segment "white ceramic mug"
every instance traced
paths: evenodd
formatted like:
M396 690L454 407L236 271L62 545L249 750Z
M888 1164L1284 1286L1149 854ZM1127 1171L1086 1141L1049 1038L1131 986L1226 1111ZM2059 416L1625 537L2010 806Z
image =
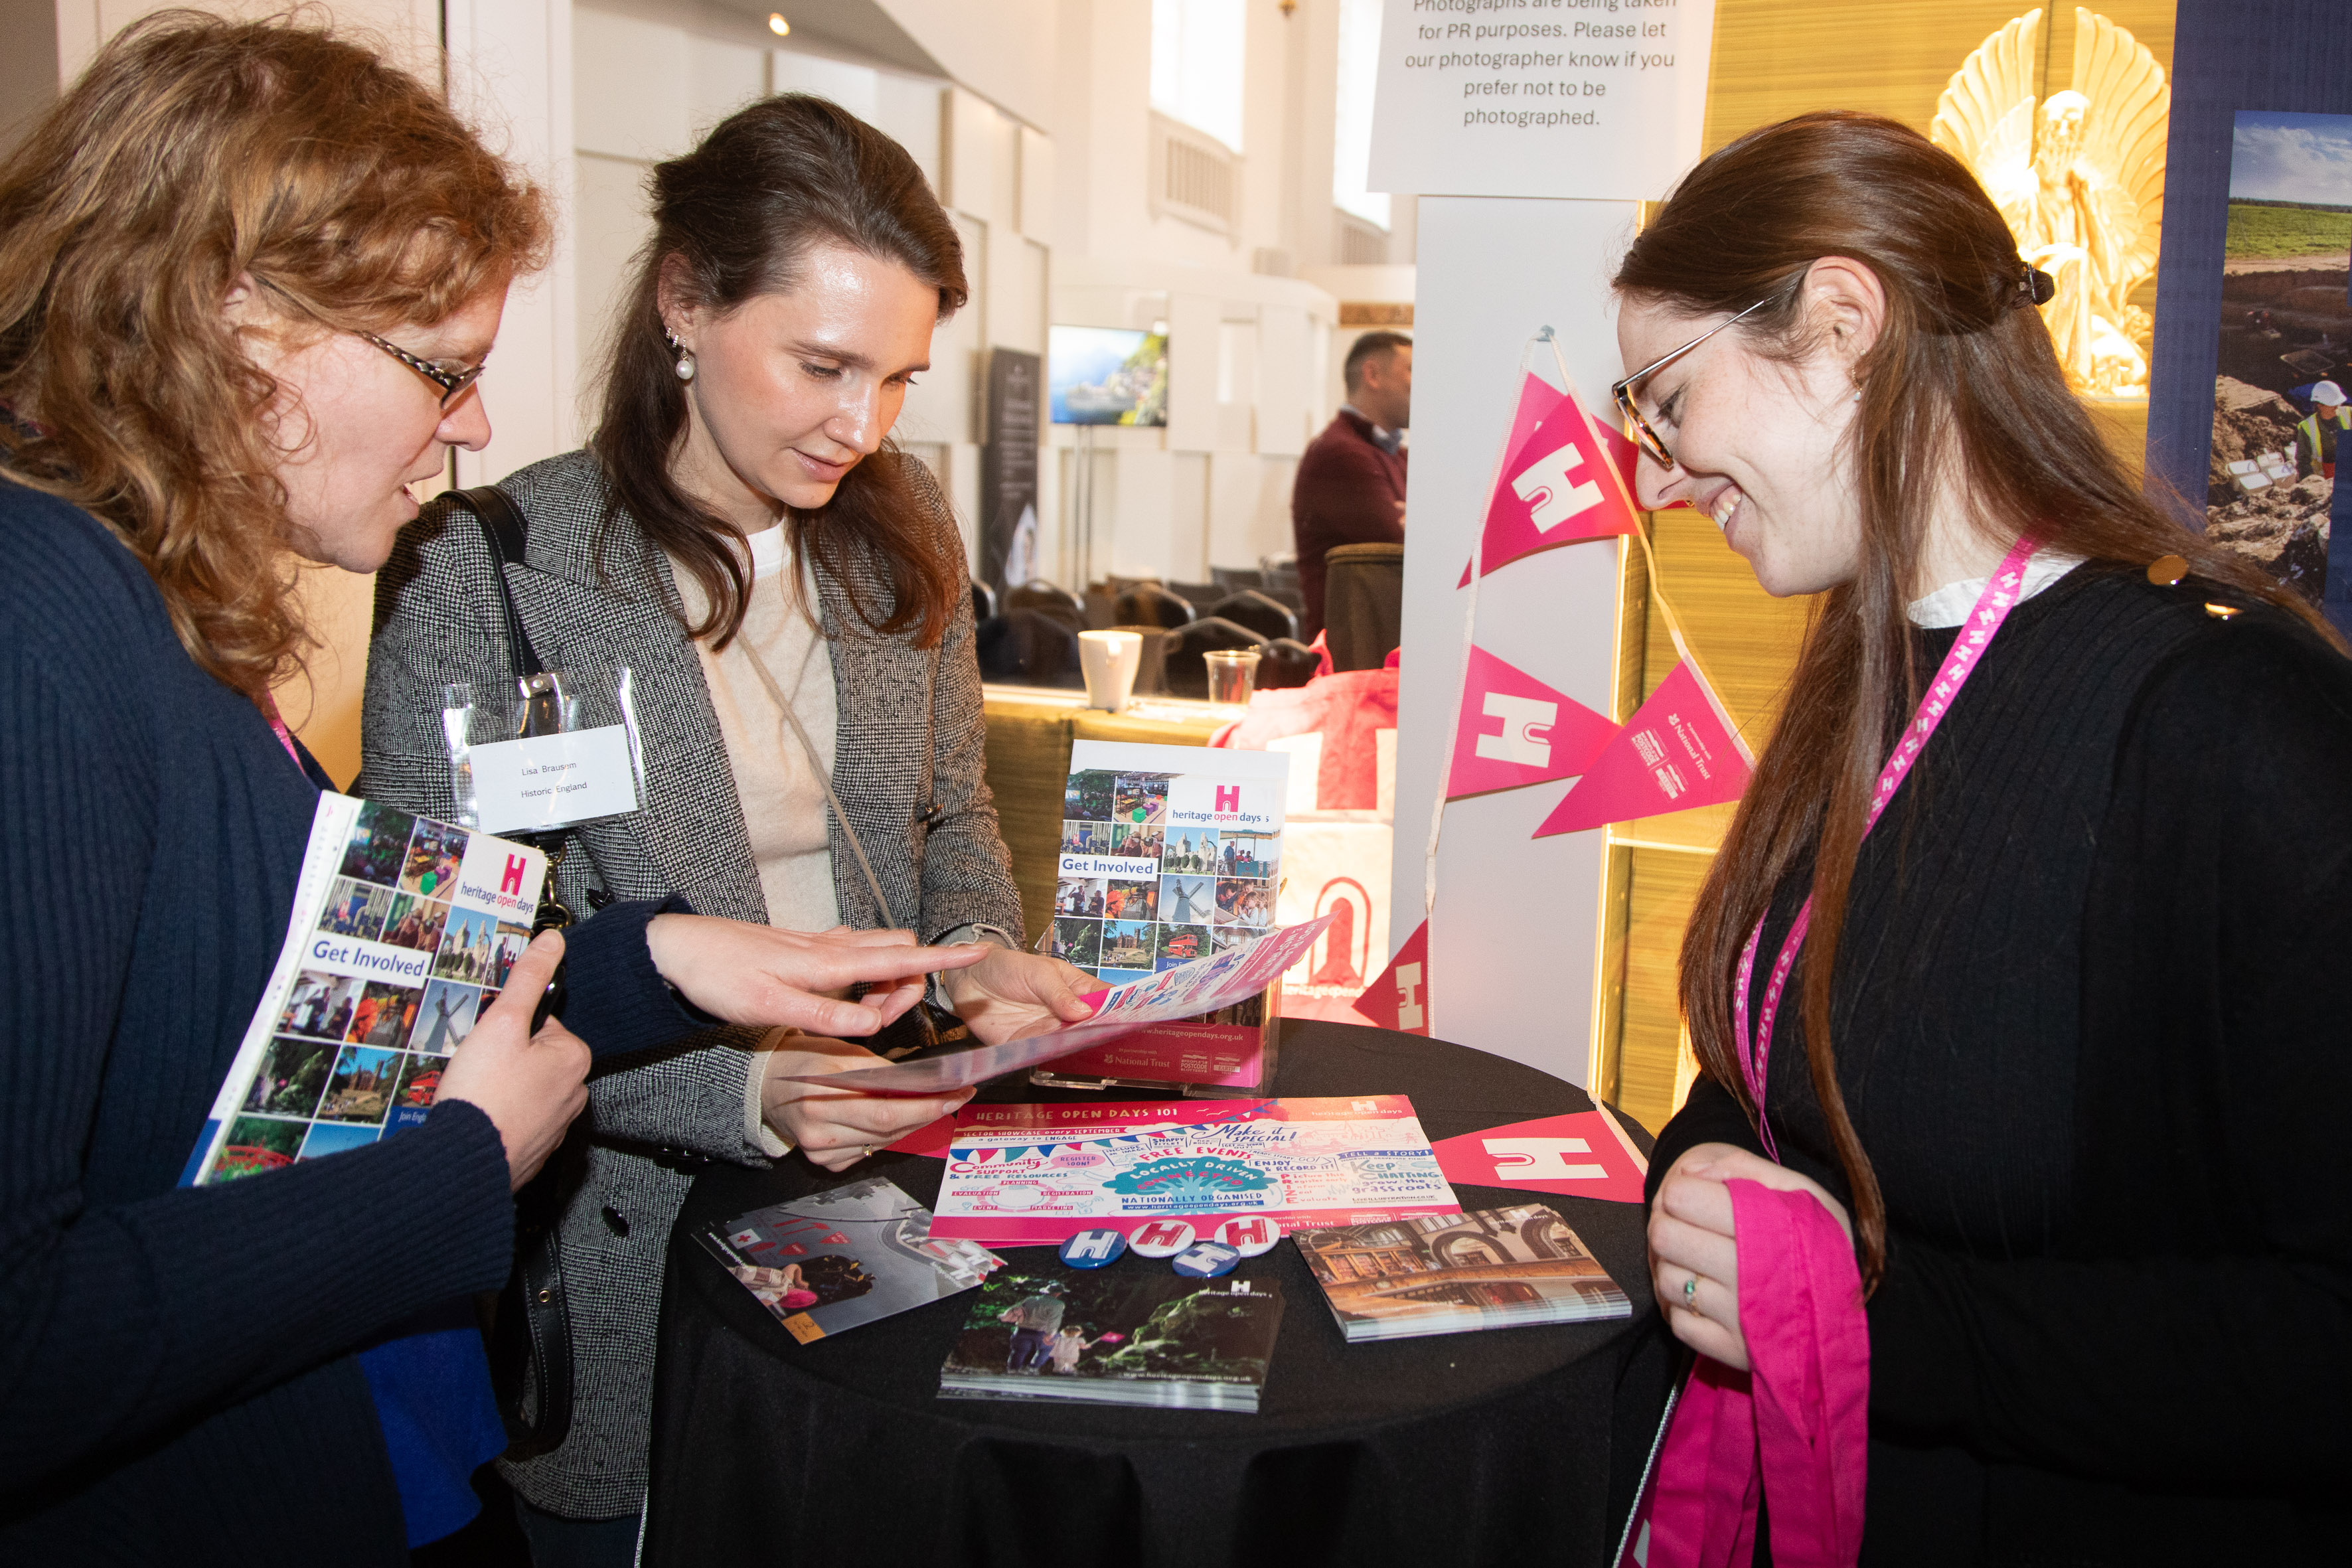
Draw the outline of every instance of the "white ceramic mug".
M1142 637L1135 632L1115 630L1092 630L1079 633L1081 662L1089 707L1117 712L1126 707L1139 671Z

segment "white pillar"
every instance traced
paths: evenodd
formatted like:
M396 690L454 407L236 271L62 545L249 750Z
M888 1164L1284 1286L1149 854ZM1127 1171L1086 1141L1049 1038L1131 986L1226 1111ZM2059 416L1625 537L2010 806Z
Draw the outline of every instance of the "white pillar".
M1484 197L1424 197L1420 204L1412 442L1409 484L1391 943L1402 943L1421 921L1429 818L1451 758L1469 590L1456 587L1482 521L1498 445L1511 420L1522 348L1542 326L1553 327L1578 393L1594 413L1619 371L1604 282L1637 215L1633 203ZM1518 1060L1580 1085L1588 1078L1603 857L1601 831L1531 840L1530 835L1569 787L1558 783L1456 803L1447 810L1441 841L1429 967L1435 1032L1444 1038ZM1605 540L1564 546L1514 563L1485 578L1478 590L1478 644L1603 714L1611 710L1619 544Z

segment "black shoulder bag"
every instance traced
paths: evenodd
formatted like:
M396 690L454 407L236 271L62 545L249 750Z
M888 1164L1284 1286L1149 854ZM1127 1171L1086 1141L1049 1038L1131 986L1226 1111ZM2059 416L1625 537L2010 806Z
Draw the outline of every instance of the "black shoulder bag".
M576 1122L544 1168L516 1194L516 1252L514 1268L491 1313L488 1352L493 1388L509 1440L505 1458L520 1460L553 1451L568 1436L573 1407L573 1363L566 1291L560 1260L559 1225L565 1203L584 1172L586 1139ZM528 524L519 507L496 485L455 491L479 521L489 551L516 682L527 703L520 736L551 732L558 721L560 699L525 631L505 575L505 567L524 559ZM572 918L554 891L554 869L563 848L560 833L531 837L551 855L548 879L533 924L534 931L566 927ZM562 971L532 1020L534 1028L562 1005Z

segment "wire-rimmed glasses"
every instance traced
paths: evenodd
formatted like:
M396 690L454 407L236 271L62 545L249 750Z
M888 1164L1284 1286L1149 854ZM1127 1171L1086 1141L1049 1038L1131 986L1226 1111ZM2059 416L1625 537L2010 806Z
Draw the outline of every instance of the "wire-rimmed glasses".
M1663 468L1673 468L1676 462L1668 446L1638 408L1632 391L1633 385L1702 345L1713 336L1757 311L1780 296L1777 291L1706 331L1645 366L1612 384L1611 393L1614 403L1630 426L1635 440L1644 452Z

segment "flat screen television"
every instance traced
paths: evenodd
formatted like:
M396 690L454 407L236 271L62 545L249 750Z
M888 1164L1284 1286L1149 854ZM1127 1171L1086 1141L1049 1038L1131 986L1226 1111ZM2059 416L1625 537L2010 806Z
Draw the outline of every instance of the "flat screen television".
M1167 420L1168 349L1165 332L1055 324L1049 328L1047 378L1051 422L1076 425L1165 426Z

